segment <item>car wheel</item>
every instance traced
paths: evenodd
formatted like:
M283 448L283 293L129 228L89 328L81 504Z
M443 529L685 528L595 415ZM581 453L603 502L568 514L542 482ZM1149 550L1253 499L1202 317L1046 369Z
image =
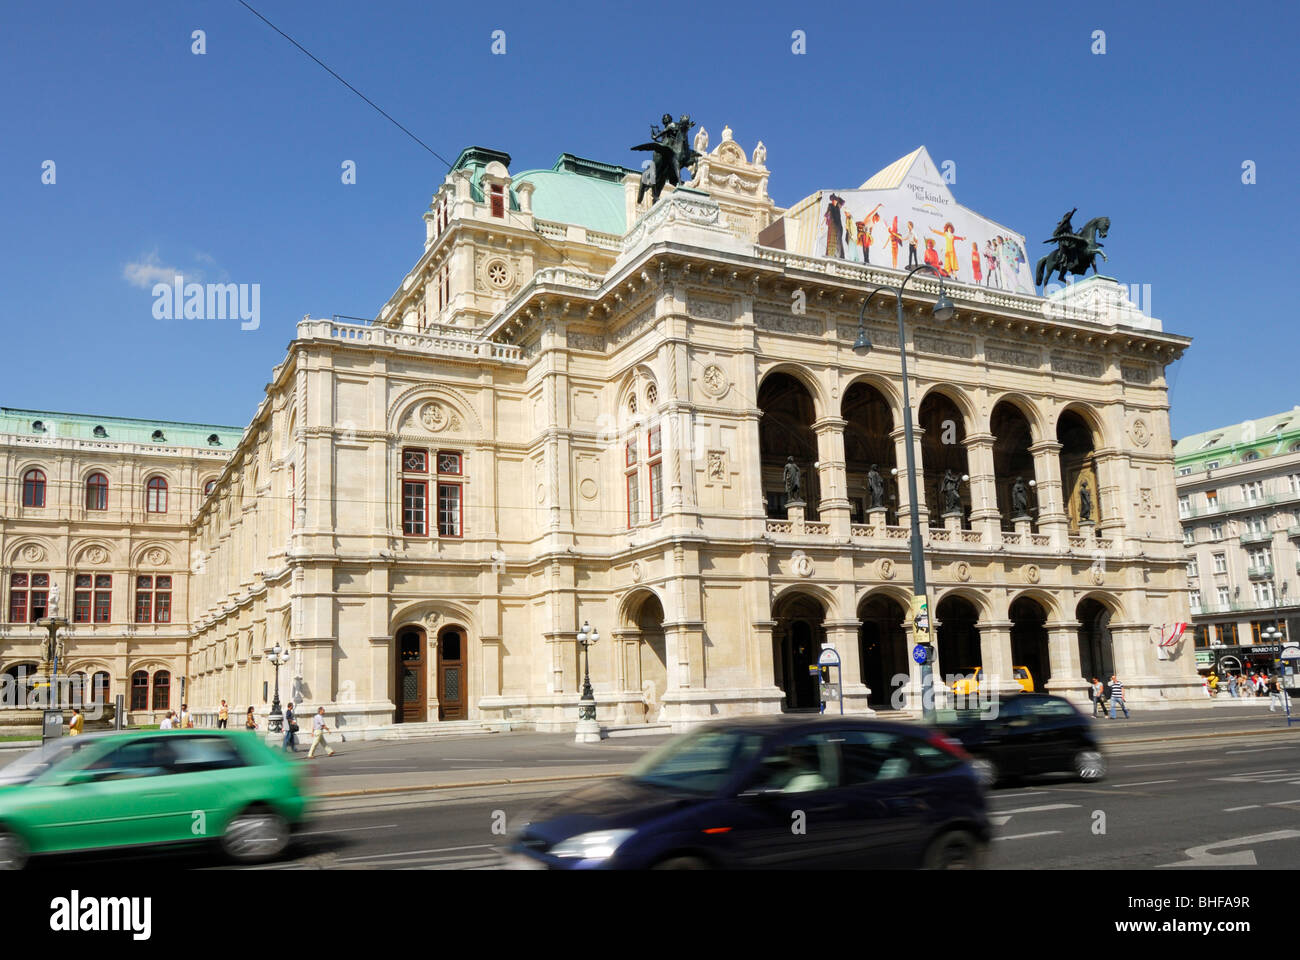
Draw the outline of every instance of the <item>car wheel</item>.
M0 829L0 870L21 870L25 867L28 855L26 845L17 834Z
M976 757L971 760L971 766L974 770L981 787L992 788L999 780L999 772L995 763L990 759L983 757Z
M221 839L222 850L232 860L245 863L261 861L276 857L287 848L290 838L289 826L285 819L272 811L262 808L244 810L232 819Z
M964 830L954 830L939 835L931 844L926 852L923 863L923 870L979 869L982 865L985 851L985 847L976 836Z
M654 865L652 869L659 870L705 870L710 868L708 863L701 858L689 856L678 856L666 859Z
M1106 770L1106 761L1100 752L1090 749L1082 749L1075 753L1073 761L1074 770L1079 779L1086 782L1098 781L1104 778Z

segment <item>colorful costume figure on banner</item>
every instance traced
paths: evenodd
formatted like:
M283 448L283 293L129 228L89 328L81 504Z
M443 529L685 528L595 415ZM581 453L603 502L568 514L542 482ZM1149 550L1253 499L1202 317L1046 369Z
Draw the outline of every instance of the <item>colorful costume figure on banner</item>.
M943 268L950 276L957 276L959 266L955 246L956 242L967 238L955 235L955 229L952 223L948 222L941 231L931 229L931 232L944 237L945 247L943 261Z
M1021 281L1022 275L1021 266L1027 263L1027 259L1019 243L1015 239L1009 238L1003 238L1003 260L1005 264L1004 276L1006 288L1018 292L1032 292L1032 287L1027 289Z
M846 206L843 211L844 229L844 240L847 259L858 261L858 236L860 229L860 224L851 215Z
M890 248L891 256L891 264L892 268L897 269L897 263L899 247L903 241L903 237L898 228L898 218L896 215L891 224L886 226L888 238L887 242Z
M844 204L843 198L833 194L829 197L825 218L827 229L826 256L844 259L843 232L843 225L840 212Z
M982 275L980 253L978 247L978 243L972 240L972 247L971 251L974 282L978 285L982 282Z
M859 224L859 244L862 251L862 262L866 264L870 264L870 249L873 243L873 236L872 217L869 216L863 223Z
M925 243L926 247L924 257L924 262L938 271L943 275L947 277L947 273L942 269L938 252L934 245L934 240L930 238L926 238Z
M991 286L995 286L995 276L997 263L997 259L993 251L993 240L987 240L985 246L984 257L987 274L985 285Z
M917 254L918 241L914 231L912 222L908 220L907 227L907 232L904 238L909 247L908 264L909 268L918 265Z

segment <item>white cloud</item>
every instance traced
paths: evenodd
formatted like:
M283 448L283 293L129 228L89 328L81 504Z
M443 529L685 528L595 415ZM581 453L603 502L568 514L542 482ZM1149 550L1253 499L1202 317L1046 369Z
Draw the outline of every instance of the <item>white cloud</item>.
M125 265L123 273L123 278L133 285L145 289L151 289L155 283L172 284L176 275L182 275L187 282L203 282L204 272L196 268L186 269L161 263L157 249ZM195 255L197 261L215 265L215 260L211 255L200 252Z

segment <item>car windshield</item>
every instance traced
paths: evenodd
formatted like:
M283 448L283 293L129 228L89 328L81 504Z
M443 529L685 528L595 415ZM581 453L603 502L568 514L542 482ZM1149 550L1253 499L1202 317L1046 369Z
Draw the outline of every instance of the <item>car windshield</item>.
M29 783L56 766L65 763L76 754L94 745L97 741L92 738L68 738L53 741L20 757L0 768L0 786L9 786Z
M697 795L711 795L717 792L744 766L757 754L762 744L762 737L756 733L734 730L701 730L665 744L641 760L629 771L628 776L639 783Z

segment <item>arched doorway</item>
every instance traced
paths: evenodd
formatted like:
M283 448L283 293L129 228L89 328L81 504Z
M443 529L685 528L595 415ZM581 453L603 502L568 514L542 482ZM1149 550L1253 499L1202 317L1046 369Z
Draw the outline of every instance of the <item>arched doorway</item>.
M1106 681L1115 672L1112 640L1109 628L1111 611L1094 598L1086 598L1079 603L1076 609L1076 618L1079 623L1078 638L1081 669L1083 679L1090 680L1095 677Z
M895 677L908 677L909 671L904 624L906 613L902 605L892 597L880 593L864 599L859 608L860 629L859 634L862 680L870 688L869 705L877 709L888 709L894 706L892 695L896 688Z
M944 527L945 504L942 490L945 474L951 470L959 479L959 491L963 526L969 528L969 489L961 477L968 475L968 465L964 419L956 404L948 397L938 392L930 392L922 401L919 412L919 425L924 432L921 439L925 496L930 527Z
M816 519L819 494L817 473L813 465L819 460L816 437L811 425L816 417L813 399L805 385L791 375L777 372L765 377L758 391L758 405L763 415L759 425L760 454L763 490L769 518L786 519L784 472L787 459L792 456L801 473L801 497L807 504L805 514L808 519Z
M794 594L781 598L774 609L773 618L776 623L773 636L775 683L786 692L786 710L816 710L820 705L818 676L808 669L816 664L825 638L823 623L825 612L821 603L813 597L803 594Z
M640 636L636 648L636 688L641 692L646 722L654 722L657 718L667 686L667 672L666 641L663 627L664 613L659 597L651 593L645 596L637 611L635 621Z
M396 638L396 655L395 721L399 723L414 722L424 722L427 718L427 635L423 628L416 626L407 626L398 630Z
M1057 439L1061 446L1059 453L1060 469L1069 520L1070 531L1077 533L1081 519L1096 523L1102 515L1094 458L1095 440L1093 431L1083 417L1071 410L1066 410L1058 420Z
M994 407L989 427L994 436L993 455L997 502L1003 531L1013 531L1017 512L1014 506L1013 489L1018 479L1024 483L1026 516L1034 517L1036 501L1030 483L1035 480L1034 459L1029 447L1033 440L1029 423L1023 412L1012 403L1003 400Z
M979 612L969 600L959 596L948 596L938 603L936 612L938 623L937 634L939 668L946 684L953 675L969 676L975 668L982 666L982 656L978 626Z
M458 626L448 626L440 630L437 651L438 655L437 682L439 720L463 720L467 718L466 664L467 644L466 630Z
M892 471L895 466L895 445L890 435L893 429L893 415L889 405L879 390L867 383L860 381L855 383L845 392L840 413L846 422L844 434L846 479L853 523L867 523L867 511L871 503L868 480L871 469L875 466L883 484L888 524L897 524L897 480Z
M19 663L10 666L4 670L0 680L0 706L28 706L32 701L32 687L37 679L37 665L33 663Z
M1037 601L1028 597L1020 597L1010 605L1009 614L1011 622L1011 646L1013 666L1024 666L1029 670L1035 691L1042 692L1051 676L1048 639L1046 627L1047 613Z

